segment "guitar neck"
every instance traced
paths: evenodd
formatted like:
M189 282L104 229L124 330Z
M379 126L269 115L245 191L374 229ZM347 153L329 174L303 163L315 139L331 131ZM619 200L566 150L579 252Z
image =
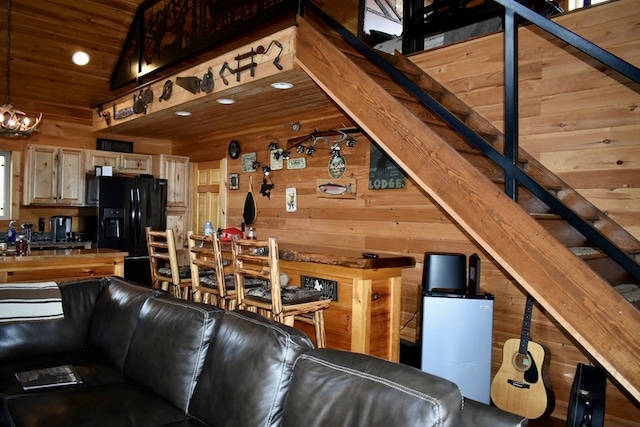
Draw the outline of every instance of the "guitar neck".
M530 294L527 294L527 299L525 308L525 312L523 322L521 335L520 340L519 353L525 355L526 355L528 351L528 345L530 338L531 321L533 306L533 299Z

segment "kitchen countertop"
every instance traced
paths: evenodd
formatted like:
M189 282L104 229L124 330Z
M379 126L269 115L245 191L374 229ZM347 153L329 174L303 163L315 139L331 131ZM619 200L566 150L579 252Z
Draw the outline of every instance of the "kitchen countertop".
M88 241L76 242L64 242L42 241L31 241L31 250L52 249L90 249L92 246L92 242Z
M339 266L351 268L362 269L397 268L415 267L415 259L410 256L379 254L378 258L365 258L362 253L354 250L334 249L323 247L299 245L288 243L282 243L278 245L279 247L279 256L280 260L301 262L307 262Z
M303 262L330 265L342 267L366 270L370 269L393 268L406 268L415 266L415 258L410 256L382 254L379 254L378 258L365 258L362 252L348 249L340 249L278 242L279 254L279 260L284 261ZM229 242L221 242L223 252L230 253L232 244Z

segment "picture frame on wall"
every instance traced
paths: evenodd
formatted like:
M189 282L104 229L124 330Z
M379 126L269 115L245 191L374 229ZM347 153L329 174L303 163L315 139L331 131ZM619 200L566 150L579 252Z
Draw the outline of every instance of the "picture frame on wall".
M257 169L255 165L257 164L257 152L254 152L250 153L242 154L242 172L245 173L249 173L256 172Z
M370 157L369 180L369 190L400 189L405 187L405 173L390 157L375 144L371 142Z
M229 173L229 189L232 190L238 190L239 188L239 174L235 173L231 173L230 175Z

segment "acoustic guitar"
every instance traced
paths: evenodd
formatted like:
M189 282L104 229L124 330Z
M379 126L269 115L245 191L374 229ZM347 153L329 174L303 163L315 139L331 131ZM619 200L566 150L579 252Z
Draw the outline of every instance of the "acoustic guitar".
M520 339L509 339L504 342L502 363L491 384L491 399L498 408L531 419L537 419L551 413L555 404L555 399L548 380L547 370L548 366L545 350L541 345L530 340L531 317L533 306L533 298L528 294Z

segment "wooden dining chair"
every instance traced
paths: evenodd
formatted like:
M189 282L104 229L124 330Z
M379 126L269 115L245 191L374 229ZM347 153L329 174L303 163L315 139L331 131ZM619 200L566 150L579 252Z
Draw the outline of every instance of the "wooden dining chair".
M192 293L194 301L217 305L221 308L231 310L235 308L237 299L232 263L224 263L219 235L216 231L211 235L201 235L188 231L188 242L192 284Z
M189 266L183 267L179 266L173 230L169 229L163 230L152 230L150 226L145 228L150 263L152 287L172 292L178 298L185 299L189 299L191 295L191 273Z
M237 291L238 308L259 313L278 322L293 326L296 320L314 325L316 338L316 347L321 348L326 347L326 340L324 324L324 312L330 305L330 300L323 297L320 291L305 289L295 286L282 286L279 265L279 255L276 237L270 237L266 240L234 239L232 243L232 251L234 272ZM250 278L265 280L265 285L260 287L247 288L246 283Z

